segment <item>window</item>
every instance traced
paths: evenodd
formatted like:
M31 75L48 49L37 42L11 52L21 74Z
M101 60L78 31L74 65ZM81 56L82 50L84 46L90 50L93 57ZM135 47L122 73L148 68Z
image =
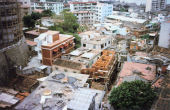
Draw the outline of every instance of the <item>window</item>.
M105 47L107 45L105 42Z
M102 44L101 47L102 50L104 48L104 44Z
M83 47L86 47L86 44L83 44Z
M110 41L107 43L110 44Z

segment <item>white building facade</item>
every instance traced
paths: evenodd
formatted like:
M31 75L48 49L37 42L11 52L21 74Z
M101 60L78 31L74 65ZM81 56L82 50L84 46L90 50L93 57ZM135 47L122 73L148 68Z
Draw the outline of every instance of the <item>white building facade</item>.
M112 4L102 3L97 3L95 14L95 22L99 22L99 23L103 22L106 17L110 15L112 15L113 9L113 5Z
M161 28L160 33L158 46L165 48L169 48L170 46L170 20L168 21L162 22L161 24Z
M93 2L71 2L70 5L70 10L78 19L78 23L84 25L82 24L92 25L97 22L103 22L103 21L107 15L108 16L111 15L113 10L113 6L110 4L105 3Z
M32 1L31 4L31 8L32 10L39 9L45 10L49 9L56 14L59 15L61 11L62 13L63 9L64 6L62 2L53 2L53 0L35 0L37 1Z
M93 49L102 50L107 48L111 46L112 45L113 37L108 35L102 35L99 33L92 31L89 31L79 34L81 38L81 47L85 48L86 49Z
M95 13L95 9L97 2L71 2L70 5L70 11L77 17L78 21L79 24L81 25L85 24L88 25L92 25L94 22L95 16L94 11Z
M167 0L147 0L146 3L145 13L146 12L157 11L165 9L166 7Z

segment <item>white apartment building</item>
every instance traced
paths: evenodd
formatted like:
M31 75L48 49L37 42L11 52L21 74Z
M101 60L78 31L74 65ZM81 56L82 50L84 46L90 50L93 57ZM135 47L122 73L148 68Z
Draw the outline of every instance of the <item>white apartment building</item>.
M166 7L167 0L147 0L146 3L145 13L146 12L157 11L165 9Z
M104 21L105 17L110 16L108 15L112 15L113 9L113 5L112 4L102 3L97 3L95 14L95 22L100 22L100 23Z
M97 2L71 2L70 5L70 11L77 17L78 21L79 24L81 25L85 24L88 25L92 25L94 23L95 15L95 9Z
M63 11L63 3L61 2L54 2L54 0L32 0L31 3L31 9L33 10L37 9L41 9L45 10L50 9L50 10L58 15L61 14L59 13Z
M70 10L78 19L78 23L83 25L85 24L89 25L93 25L96 22L104 22L102 21L106 18L105 17L112 14L113 6L109 4L96 2L88 1L90 2L71 2L70 5Z
M168 21L162 22L161 24L161 28L160 33L158 46L165 48L169 48L170 46L170 20Z

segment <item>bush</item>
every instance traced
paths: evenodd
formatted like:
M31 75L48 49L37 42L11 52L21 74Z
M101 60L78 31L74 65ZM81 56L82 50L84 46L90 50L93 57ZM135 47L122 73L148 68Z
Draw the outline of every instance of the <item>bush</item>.
M156 96L156 94L151 87L151 85L146 83L142 81L133 81L131 82L126 82L122 83L119 87L115 88L113 88L109 97L108 96L108 101L109 99L111 105L116 109L125 110L149 110L149 109L151 106L153 101Z

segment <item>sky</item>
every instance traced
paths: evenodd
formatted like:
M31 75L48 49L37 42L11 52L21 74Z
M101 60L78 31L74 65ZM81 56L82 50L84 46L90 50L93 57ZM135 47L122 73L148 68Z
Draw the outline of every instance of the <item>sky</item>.
M130 3L134 3L141 4L142 3L143 4L147 1L145 0L119 0L122 1L129 2ZM170 4L170 0L167 0L167 3Z

